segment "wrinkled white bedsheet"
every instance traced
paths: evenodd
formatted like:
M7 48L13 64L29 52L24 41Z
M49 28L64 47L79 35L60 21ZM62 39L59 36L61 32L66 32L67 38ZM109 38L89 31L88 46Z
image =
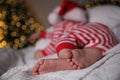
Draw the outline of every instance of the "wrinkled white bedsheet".
M22 53L22 55L21 56L17 56L17 58L13 58L11 59L16 59L16 60L11 60L11 62L13 61L13 65L12 66L18 65L17 66L11 69L10 69L0 77L0 80L120 80L120 44L118 44L118 45L111 49L107 52L106 56L99 61L97 62L93 65L85 69L77 70L68 70L64 71L52 72L42 75L35 76L31 76L31 72L33 67L37 61L32 59L33 54L34 50L38 48L39 47L30 47L23 50L18 51L10 50L4 50L4 54L6 52L12 53L10 52L14 52L14 54L18 54ZM39 46L41 45L43 49L44 46L42 45L45 45L44 40L42 42L42 40L35 46ZM55 55L51 55L53 56L49 56L48 58L54 58L57 56ZM15 62L18 64L14 64ZM8 62L10 61L9 59ZM48 40L47 42L49 42ZM19 63L17 63L18 61ZM18 53L15 53L16 52Z

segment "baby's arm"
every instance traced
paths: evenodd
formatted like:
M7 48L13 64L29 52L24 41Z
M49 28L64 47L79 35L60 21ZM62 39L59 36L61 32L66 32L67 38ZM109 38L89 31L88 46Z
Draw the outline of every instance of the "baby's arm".
M34 33L30 36L28 40L30 41L28 42L32 42L31 43L39 39L39 32L35 32L37 33Z
M30 36L28 40L30 41L28 42L32 42L31 43L39 39L39 38L48 39L52 39L53 33L54 32L41 31L43 32L38 32L34 33Z
M53 32L51 32L43 31L39 33L39 37L41 38L48 39L52 39L53 37Z

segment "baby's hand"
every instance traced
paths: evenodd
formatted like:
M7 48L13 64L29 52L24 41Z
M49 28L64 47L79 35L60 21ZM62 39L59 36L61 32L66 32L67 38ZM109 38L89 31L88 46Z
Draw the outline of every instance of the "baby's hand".
M28 41L29 39L29 43L30 41L31 43L39 39L39 34L41 33L38 32L33 34L29 37Z
M37 50L34 54L34 59L38 59L42 57L43 57L42 51L41 50Z

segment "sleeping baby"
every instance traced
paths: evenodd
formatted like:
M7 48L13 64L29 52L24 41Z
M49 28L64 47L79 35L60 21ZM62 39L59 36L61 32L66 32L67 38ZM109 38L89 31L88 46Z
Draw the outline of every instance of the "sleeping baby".
M34 68L33 71L32 75L36 75L52 72L63 70L73 70L82 69L88 67L96 62L104 56L105 52L113 47L117 44L117 42L116 38L113 33L110 29L107 24L95 21L96 22L88 22L88 17L86 9L82 6L74 2L75 1L64 0L61 4L61 5L56 8L49 16L49 21L54 27L54 31L50 33L50 32L48 33L44 31L42 32L33 34L29 39L31 41L35 40L33 39L38 39L38 37L42 37L45 38L49 37L51 40L51 41L48 46L44 49L43 50L39 50L36 52L34 57L37 59L41 57L51 55L49 54L57 53L58 57L59 58L53 59L44 59L39 61Z

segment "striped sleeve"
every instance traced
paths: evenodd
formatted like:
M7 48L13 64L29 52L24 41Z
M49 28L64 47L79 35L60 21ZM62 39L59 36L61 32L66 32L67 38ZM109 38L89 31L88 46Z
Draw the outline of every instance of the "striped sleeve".
M53 37L53 32L42 31L41 33L40 31L40 38L48 39L52 39Z

